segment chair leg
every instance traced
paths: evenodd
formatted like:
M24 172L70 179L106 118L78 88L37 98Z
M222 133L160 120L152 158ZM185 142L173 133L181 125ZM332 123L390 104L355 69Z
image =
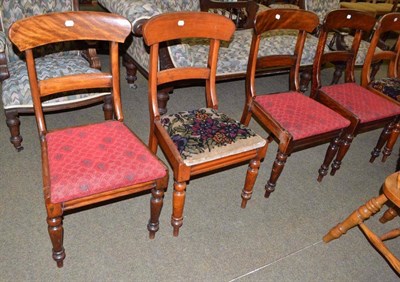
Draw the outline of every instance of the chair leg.
M173 227L173 236L178 236L180 227L183 225L183 212L185 200L186 188L186 182L179 182L175 181L174 185L173 200L173 210L171 220L171 224Z
M169 98L169 92L170 94L173 90L173 87L166 87L168 88L159 89L157 93L157 98L159 109L159 113L162 115L167 113L167 105Z
M51 207L47 207L47 211L48 215L47 220L48 228L48 232L53 246L52 253L53 258L56 262L58 267L60 268L63 266L63 262L65 258L65 251L63 245L63 226L62 209L60 204Z
M153 188L151 192L152 194L150 202L151 214L149 222L147 227L149 232L149 236L151 240L155 238L155 234L159 229L159 218L163 205L164 189L161 189Z
M274 162L270 177L270 178L265 186L265 198L269 198L270 194L275 191L276 183L283 169L285 164L288 157L288 154L283 153L279 151L278 152L276 158Z
M391 123L387 125L386 125L382 131L378 140L377 144L371 153L370 163L373 163L376 158L379 157L381 150L384 145L387 141L390 135L393 128L393 124Z
M135 82L137 79L137 75L136 77L137 72L137 68L133 60L129 55L125 54L123 54L123 58L122 63L125 68L126 68L126 79L130 88L136 89L137 88L137 84L136 86Z
M387 209L380 219L378 220L382 223L385 223L391 220L397 216L398 216L398 210L396 208L392 207L388 209Z
M339 137L337 137L332 140L326 152L326 154L323 163L318 171L319 173L319 175L317 181L320 182L322 181L323 177L327 175L328 168L336 154L339 148L340 141Z
M391 133L383 150L383 153L382 162L385 162L387 159L391 154L393 148L398 138L400 131L400 124L398 123L396 123Z
M338 152L335 159L332 164L331 166L331 170L330 175L333 176L334 176L337 170L339 170L343 159L347 153L349 149L352 142L354 136L351 134L347 134L346 137L344 137L340 144Z
M309 85L312 78L312 68L307 68L303 70L300 75L300 91L304 93L305 92L308 90Z
M9 128L11 134L10 141L14 146L19 153L22 149L23 151L23 146L21 144L23 139L21 135L20 134L20 122L19 115L17 110L5 110L6 119L6 123Z
M356 210L344 221L333 228L323 237L323 241L326 243L338 238L344 234L350 229L356 226L361 224L371 216L379 211L384 203L387 201L387 197L383 194L379 196L371 199L364 205L360 207Z
M250 161L247 172L245 182L244 188L243 188L241 196L242 198L241 208L245 208L247 204L247 201L250 200L253 192L253 188L257 177L260 165L260 160L258 157Z
M103 108L104 116L105 120L112 120L113 118L114 113L113 110L113 103L111 95L108 95L104 97L104 101Z

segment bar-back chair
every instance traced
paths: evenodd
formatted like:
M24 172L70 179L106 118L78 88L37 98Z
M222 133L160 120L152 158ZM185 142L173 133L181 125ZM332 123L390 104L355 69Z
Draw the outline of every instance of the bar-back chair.
M247 126L252 117L259 121L269 134L269 142L275 140L278 144L278 150L269 179L265 187L265 197L269 197L275 189L276 183L283 169L289 155L293 152L328 142L330 142L328 152L319 171L318 181L321 181L340 144L342 130L349 125L348 121L343 117L300 92L299 85L299 71L302 52L307 33L312 32L319 24L318 17L314 13L302 10L288 9L271 9L258 14L256 18L248 65L246 80L246 101L242 115L241 122ZM263 33L283 29L294 30L298 32L296 46L292 53L281 55L263 56L259 55L260 40ZM290 68L289 85L289 90L277 93L270 93L265 89L257 91L255 83L257 70L266 68ZM261 92L261 95L256 92Z
M171 220L174 236L178 236L179 230L183 223L183 213L187 183L192 176L213 171L250 160L242 196L242 207L245 207L247 200L250 199L260 164L266 152L266 141L248 128L224 114L218 111L218 102L216 90L216 68L220 41L230 39L235 29L233 22L227 18L217 14L202 12L175 12L152 17L144 26L143 32L144 40L150 48L149 87L150 130L149 147L155 153L159 144L171 165L174 173L173 211ZM160 43L181 38L203 38L210 41L209 55L207 65L199 67L187 67L159 70L159 51ZM183 109L174 113L160 115L157 99L157 86L176 81L194 79L205 81L205 107L197 109ZM187 99L190 99L189 92Z
M11 40L21 52L25 52L29 80L41 146L42 160L43 188L47 216L48 230L53 247L53 258L61 268L65 255L63 244L63 215L65 211L82 207L148 190L152 190L151 207L151 215L148 227L150 238L154 237L159 225L159 216L163 201L163 194L168 182L167 169L123 122L123 117L120 94L118 44L123 43L131 30L131 24L124 18L113 14L94 12L64 12L34 16L16 22L10 27L9 35ZM57 77L39 78L36 69L34 49L44 45L77 40L110 41L110 72L104 72L73 74ZM111 92L116 120L51 130L47 129L43 112L43 100L52 94L67 95L78 89L106 89Z
M367 13L361 11L341 9L329 13L325 19L321 33L314 65L313 82L311 96L320 102L336 111L351 122L350 126L346 130L344 144L339 151L335 160L332 164L331 176L339 169L342 160L347 152L354 137L361 133L384 127L377 144L371 154L371 162L380 154L381 148L385 145L383 153L383 162L389 156L400 132L399 116L400 112L400 107L390 98L384 95L369 90L356 83L354 72L357 54L361 39L364 33L369 33L375 25L375 18ZM354 31L354 39L351 47L345 50L333 52L325 52L322 47L326 41L328 32L345 28ZM321 78L321 70L331 62L345 64L345 73L344 82L333 85L322 85Z

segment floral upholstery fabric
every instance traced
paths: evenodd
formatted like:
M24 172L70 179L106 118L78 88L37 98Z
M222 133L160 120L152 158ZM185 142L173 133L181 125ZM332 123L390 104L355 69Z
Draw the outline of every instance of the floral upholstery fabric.
M13 108L33 107L29 81L27 72L26 63L22 61L17 61L7 66L11 77L2 82L2 96L4 109ZM67 75L83 73L90 73L99 72L99 70L91 68L88 63L83 57L70 54L64 56L50 55L35 59L38 78L40 80ZM110 94L109 92L95 93L90 93L85 92L66 96L61 96L44 102L43 106L59 105L64 103L75 102L88 99L97 96L102 96Z
M163 126L171 137L186 165L193 165L232 155L261 147L265 145L266 141L251 130L238 122L221 113L209 108L200 108L202 109L181 112L174 114L164 115L161 120Z
M107 191L153 180L166 176L166 168L130 130L122 123L118 121L110 121L96 124L65 129L48 133L46 137L47 142L50 179L51 201L55 203L63 202Z
M400 101L400 78L396 78L396 77L391 78L387 77L389 78L382 78L371 82L369 86L390 97L397 101Z
M298 140L324 133L333 131L344 128L350 125L350 122L337 113L314 100L298 92L289 92L285 93L262 95L256 97L255 102L258 104L280 124L284 128L292 135L294 140Z
M359 117L362 123L382 119L400 114L400 106L387 100L382 98L363 87L355 83L345 83L321 87L320 91L322 91Z

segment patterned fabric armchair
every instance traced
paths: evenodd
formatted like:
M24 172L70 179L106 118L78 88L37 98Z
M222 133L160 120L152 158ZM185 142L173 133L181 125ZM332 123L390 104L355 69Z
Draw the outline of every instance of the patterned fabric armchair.
M33 114L33 107L27 71L23 55L15 48L7 37L8 31L13 22L20 19L34 15L48 13L58 11L68 11L77 10L79 5L77 0L39 0L35 1L23 0L2 0L0 7L0 79L2 90L2 101L5 112L7 124L10 129L11 135L10 141L18 151L23 149L21 144L22 140L20 133L20 125L19 114ZM73 51L72 45L60 45L43 47L39 52L35 54L38 77L40 79L69 74L98 72L100 67L99 60L96 55L95 49L87 49L83 51ZM99 102L106 101L103 108L105 113L106 119L112 119L112 105L109 93L100 93L74 92L70 95L61 97L50 96L48 101L45 102L45 111L51 111L69 109L75 107L80 107ZM50 72L45 69L52 69Z
M340 0L304 0L303 8L307 10L311 11L317 14L320 19L320 23L322 24L327 13L333 10L340 9ZM349 47L353 41L352 36L346 35L338 36L334 38L335 34L331 34L330 38L327 39L330 44L331 48L337 48L335 49L345 48ZM364 62L369 46L369 41L362 41L359 48L356 61L356 66L362 66ZM378 48L377 53L382 50Z
M210 4L221 5L221 9L229 10L229 6L241 5L245 7L249 18L258 11L269 9L263 5L259 5L252 1L236 1L182 0L97 0L108 11L125 16L133 24L133 33L132 40L127 49L124 58L124 64L127 69L127 79L132 85L136 79L136 71L139 70L146 78L148 74L148 50L141 36L141 27L146 20L157 14L174 11L205 11ZM217 70L217 80L224 80L245 77L252 35L252 28L237 29L231 41L223 43L220 49ZM168 46L161 54L162 58L160 64L160 68L171 68L179 66L195 66L205 65L208 51L208 46L197 40L188 39ZM263 39L267 44L261 44L260 54L280 54L288 50L294 50L295 34L288 32L278 32L274 31L266 35ZM301 65L306 70L308 75L303 76L302 85L304 90L311 77L310 73L318 40L315 36L310 34L307 38ZM159 104L161 113L165 113L168 94L173 88L159 89Z

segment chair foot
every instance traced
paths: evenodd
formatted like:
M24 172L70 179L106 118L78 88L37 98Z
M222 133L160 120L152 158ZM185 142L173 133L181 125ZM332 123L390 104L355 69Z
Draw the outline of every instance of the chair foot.
M179 230L180 228L183 224L183 218L178 219L172 218L171 219L171 224L173 227L173 235L174 237L178 237L179 233Z
M328 168L325 166L321 166L319 170L318 171L319 174L317 180L319 182L321 182L324 176L326 176L328 172Z
M171 219L171 224L173 227L173 234L176 238L179 234L179 230L180 228L183 224L183 212L185 199L186 191L186 182L179 182L175 181L174 185L173 200L173 209Z
M268 182L265 186L265 192L264 196L265 198L269 198L270 194L275 191L276 184L273 184L268 181Z
M23 140L22 136L20 134L20 124L19 115L17 111L15 110L5 110L6 119L6 123L9 128L11 136L10 138L10 142L12 143L14 147L17 151L18 152L22 151L24 149L22 145L21 144Z
M332 163L331 168L331 170L330 175L333 176L334 176L337 171L338 170L339 170L341 165L341 161L336 160Z
M53 254L52 256L55 261L56 261L57 265L58 268L62 268L63 266L63 262L65 258L65 251L63 247L61 250L57 252L53 250Z
M150 219L147 226L149 232L149 236L150 240L155 238L155 234L159 229L159 216L160 216L163 205L164 189L160 189L154 188L151 190L150 209Z

